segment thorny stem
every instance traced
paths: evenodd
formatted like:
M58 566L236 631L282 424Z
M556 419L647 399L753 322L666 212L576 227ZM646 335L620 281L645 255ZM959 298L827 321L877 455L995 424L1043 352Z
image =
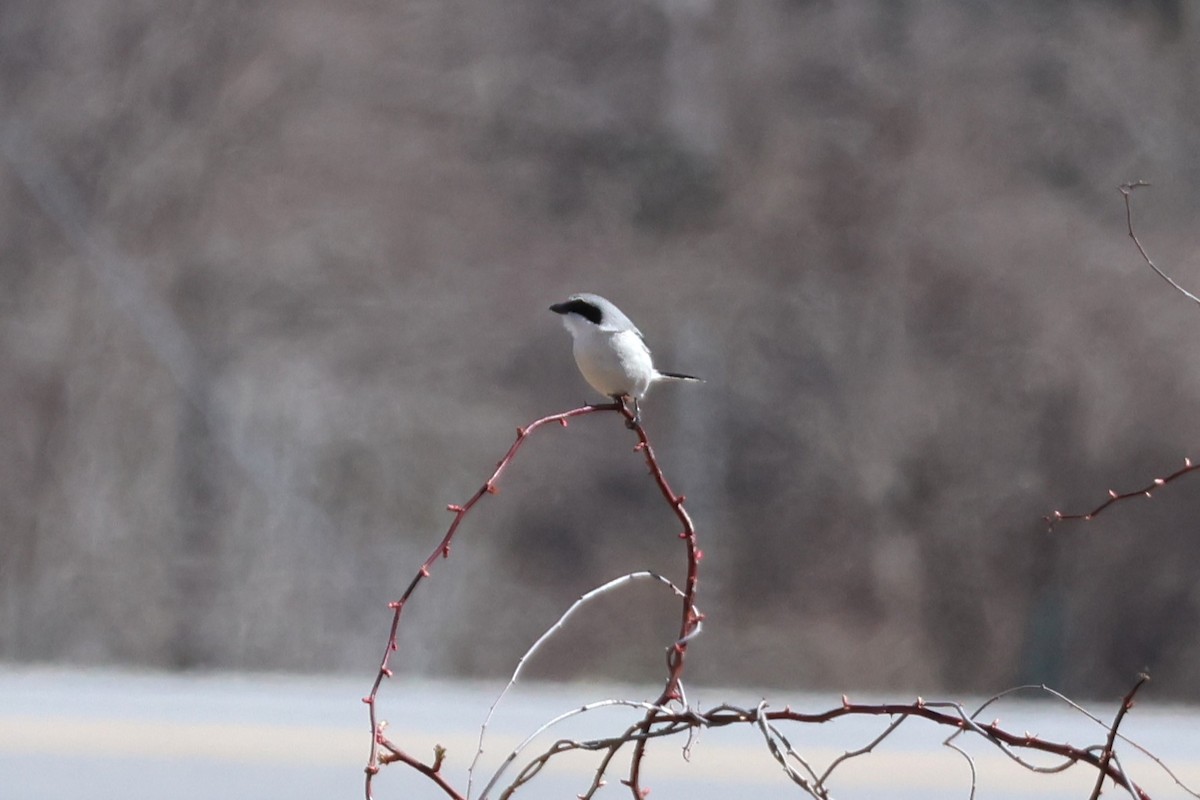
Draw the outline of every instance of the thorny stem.
M642 452L658 487L684 528L678 536L684 541L687 555L687 573L685 581L681 623L677 640L667 651L667 680L661 693L637 728L643 734L648 734L661 713L659 708L679 699L688 641L699 631L703 616L695 611L695 598L698 579L698 566L703 554L699 549L695 527L684 506L685 496L675 494L668 483L637 415L622 402L619 409L639 439L638 449ZM642 800L648 792L640 786L640 767L644 756L647 738L643 736L635 742L630 767L629 777L625 782L636 800Z
M386 761L401 760L438 779L438 783L451 797L458 798L458 794L440 779L435 769L404 754L387 740L377 714L377 695L383 680L392 675L390 664L392 654L397 650L397 634L404 607L422 580L430 576L432 568L438 560L449 556L451 543L463 519L484 496L497 492L496 481L511 462L527 438L536 430L548 424L557 423L566 428L569 419L603 411L620 411L628 416L623 404L611 403L585 406L565 412L544 417L523 428L518 428L515 440L490 476L465 504L448 506L454 517L441 541L420 567L399 599L390 603L393 613L388 639L371 690L362 700L368 707L372 738L364 787L366 800L373 800L372 780ZM385 760L380 753L381 747L391 752L391 757Z

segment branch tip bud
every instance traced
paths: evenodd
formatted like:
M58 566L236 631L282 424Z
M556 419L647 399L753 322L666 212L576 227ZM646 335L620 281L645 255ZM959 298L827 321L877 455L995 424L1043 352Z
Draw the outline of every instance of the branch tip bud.
M447 504L447 511L454 513L463 513L463 507L457 504Z

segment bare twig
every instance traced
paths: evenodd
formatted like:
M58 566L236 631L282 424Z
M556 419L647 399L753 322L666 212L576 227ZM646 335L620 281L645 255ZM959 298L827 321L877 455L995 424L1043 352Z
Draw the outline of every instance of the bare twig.
M655 710L655 705L646 702L610 699L587 704L570 710L544 723L531 733L510 752L481 792L479 800L485 800L507 769L538 736L567 719L601 708L623 706L641 709L647 712ZM564 740L557 743L555 753L568 749L602 749L599 747L591 748L579 743L568 742ZM639 726L635 725L629 729L626 735L615 739L622 744L635 739L635 734ZM545 762L552 753L548 753L536 759L532 763ZM531 766L527 765L521 773L523 777ZM529 778L518 778L517 786Z
M471 797L475 769L484 751L483 744L487 728L490 723L496 709L507 694L516 683L526 663L549 638L562 629L569 618L582 606L610 591L634 580L649 578L663 583L679 597L683 597L683 591L661 575L647 571L642 571L620 576L586 593L577 599L557 621L541 635L520 659L509 681L490 707L480 730L477 752L468 770L467 798Z
M813 770L802 757L798 755L788 740L775 726L771 725L764 712L768 705L764 699L755 710L757 725L773 758L780 764L789 778L803 790L818 800L824 800L827 796ZM809 774L808 778L800 774L787 760L788 755L793 755ZM783 743L785 750L781 750L776 739Z
M872 752L880 743L894 732L908 717L900 716L895 719L874 739L864 746L852 751L847 751L832 761L818 780L818 784L824 785L835 769L847 760Z
M1150 187L1149 183L1143 180L1139 180L1134 182L1121 184L1118 188L1124 199L1126 211L1128 234L1133 241L1143 260L1158 276L1176 290L1195 303L1200 304L1200 298L1185 289L1158 267L1149 256L1135 233L1132 221L1131 196L1134 190L1143 187Z
M1110 490L1108 499L1089 512L1081 513L1065 514L1057 510L1042 518L1048 525L1048 531L1053 529L1058 522L1066 520L1078 520L1089 521L1113 504L1136 497L1143 497L1150 498L1155 490L1183 476L1200 468L1200 464L1196 464L1189 458L1185 458L1183 467L1164 477L1154 478L1148 486L1140 489L1124 493L1119 493L1114 490Z
M383 765L396 762L404 763L431 779L446 795L454 800L466 800L444 777L440 771L445 751L439 745L435 750L434 764L426 764L402 751L386 740L379 744L386 751L378 756L378 764Z
M1109 729L1107 740L1100 759L1097 778L1090 800L1098 800L1101 793L1109 764L1112 762L1114 754L1113 750L1119 727L1127 712L1132 708L1135 696L1138 691L1149 679L1149 674L1141 673L1134 685L1125 696L1112 724ZM1125 787L1133 786L1126 776L1125 781Z
M1037 691L1042 692L1060 701L1107 731L1109 724L1074 700L1057 690L1042 684L1029 684L1011 688L995 695L974 712L976 716L989 705L1006 696L1025 691ZM1200 800L1200 793L1182 781L1179 777L1162 759L1147 748L1124 734L1118 732L1117 738L1129 745L1151 760L1183 791L1190 796Z
M943 742L943 745L959 753L966 761L970 770L971 779L968 800L974 800L976 795L978 776L976 765L973 757L964 749L951 742L955 735L953 735Z

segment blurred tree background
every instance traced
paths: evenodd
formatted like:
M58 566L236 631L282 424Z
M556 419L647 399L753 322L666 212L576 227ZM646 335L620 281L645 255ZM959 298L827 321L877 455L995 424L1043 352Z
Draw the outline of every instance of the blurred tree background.
M990 692L1024 680L1107 697L1148 667L1158 696L1200 700L1200 485L1193 478L1048 536L1040 517L1056 508L1077 511L1200 455L1200 317L1136 257L1116 184L1141 178L1156 184L1134 198L1140 235L1158 262L1193 290L1200 285L1200 11L1182 0L1033 2L621 0L188 1L8 0L0 6L0 527L0 659L162 667L371 672L394 598L450 521L443 507L474 492L521 423L592 399L549 304L578 289L606 294L640 323L663 366L706 376L706 385L659 387L643 408L670 479L689 499L705 551L700 602L709 619L688 663L691 680L803 688ZM677 532L617 417L593 417L532 440L500 487L463 525L453 557L417 595L401 635L401 671L499 676L580 592L633 568L680 573ZM678 613L660 587L645 586L590 607L530 670L541 678L657 680Z

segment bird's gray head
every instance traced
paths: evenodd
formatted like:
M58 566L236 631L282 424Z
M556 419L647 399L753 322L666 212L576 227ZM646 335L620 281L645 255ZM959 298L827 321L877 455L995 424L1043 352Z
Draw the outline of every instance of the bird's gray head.
M606 332L616 332L630 330L641 336L640 332L631 320L612 303L599 295L588 293L578 293L570 296L566 301L550 306L550 310L563 316L566 327L574 334L576 326L583 328L591 326Z

